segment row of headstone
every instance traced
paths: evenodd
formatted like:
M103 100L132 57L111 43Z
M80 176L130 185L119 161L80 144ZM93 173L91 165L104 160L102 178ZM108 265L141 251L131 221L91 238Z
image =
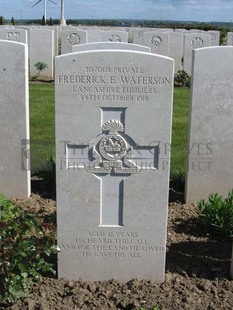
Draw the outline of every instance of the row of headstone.
M192 49L197 48L215 45L219 45L219 31L193 33L172 32L174 31L163 30L164 32L160 30L154 31L135 30L134 34L133 43L135 44L149 47L152 53L172 57L175 61L175 74L179 70L184 69L190 76L191 72L191 67ZM70 53L78 45L82 44L82 49L85 49L85 43L106 41L107 42L128 42L128 36L127 32L120 31L116 32L111 31L91 30L78 30L74 28L61 31L61 54Z
M184 69L190 76L191 72L191 61L192 49L196 48L219 45L220 31L208 31L206 32L193 29L189 31L179 29L179 32L172 29L163 28L148 28L144 29L138 28L123 29L126 31L120 31L115 28L99 28L95 29L88 27L84 28L78 27L38 27L17 26L13 27L0 27L0 39L25 43L29 42L29 59L30 63L29 70L30 76L35 76L39 73L41 77L54 77L54 69L53 67L54 57L59 54L58 47L59 37L61 41L61 54L70 53L74 47L80 44L99 42L110 42L127 43L131 34L132 42L135 44L149 47L152 53L172 57L175 61L175 74L179 70ZM36 66L37 63L43 63L47 65L43 70L39 71ZM232 45L231 33L228 33L228 45Z

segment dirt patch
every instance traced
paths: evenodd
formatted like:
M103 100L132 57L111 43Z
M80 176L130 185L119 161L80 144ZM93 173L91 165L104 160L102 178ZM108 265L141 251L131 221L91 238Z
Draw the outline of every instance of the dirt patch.
M156 305L160 310L171 309L197 309L202 310L233 309L233 282L229 277L232 240L223 239L213 239L200 225L197 218L197 210L195 206L176 203L170 203L169 209L166 273L165 282L160 285L149 281L135 279L124 284L113 280L109 281L97 282L66 281L62 279L43 278L41 282L32 284L30 298L18 300L15 304L8 307L8 309L37 310L50 310L99 309L103 310L110 309L151 309ZM28 200L15 200L24 210L33 209L47 220L55 223L55 200L44 198L38 194L33 194ZM5 309L7 305L2 305L1 309ZM52 229L55 229L55 225L51 225Z

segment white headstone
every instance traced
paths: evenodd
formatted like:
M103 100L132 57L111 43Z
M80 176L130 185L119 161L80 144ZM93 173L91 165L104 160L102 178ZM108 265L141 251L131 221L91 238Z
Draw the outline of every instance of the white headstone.
M122 43L104 42L100 42L98 43L90 43L77 45L73 47L72 52L86 51L88 50L115 49L131 50L147 52L151 52L150 48L145 46L133 44L126 43Z
M232 46L233 44L233 32L228 32L227 35L227 44L228 46Z
M175 68L174 72L176 73L180 70L182 69L183 48L184 42L184 34L180 32L173 32L169 33L169 57L170 57L175 60Z
M125 281L135 278L150 279L160 283L164 280L166 241L166 229L168 200L170 155L166 148L170 144L171 134L173 79L173 59L142 52L101 50L76 53L62 56L56 58L56 126L57 194L58 244L61 250L59 254L58 271L59 277L68 279L99 280L114 279Z
M169 33L161 32L154 32L150 31L152 32L144 32L143 45L151 48L151 53L153 53L161 55L168 56L169 52Z
M125 31L116 31L110 30L112 31L104 31L102 34L102 41L105 42L116 42L120 43L121 42L128 43L128 33Z
M209 34L211 37L211 46L219 46L220 42L220 31L214 30L210 30L205 33Z
M131 33L130 36L131 37L133 38L132 42L135 44L141 44L142 46L143 42L143 41L145 29L135 28L137 29L131 28L133 29L129 32Z
M53 30L45 29L32 29L30 30L29 41L29 47L30 69L30 76L34 76L38 74L38 71L35 65L35 64L39 62L43 63L47 65L47 68L46 68L40 72L40 76L43 77L47 77L52 78L54 75L54 34Z
M87 42L89 43L94 42L101 42L102 40L102 35L104 31L102 30L89 30L87 31L88 33L88 38Z
M30 174L29 165L30 161L29 152L30 147L29 140L29 123L28 78L28 52L27 45L24 44L0 40L0 95L0 144L1 148L0 157L0 191L9 197L28 198L31 192L30 185Z
M71 53L74 46L87 43L87 31L85 31L74 29L73 28L68 30L63 30L61 33L61 54Z
M186 182L186 202L191 202L195 203L202 199L207 199L210 194L218 193L224 196L233 188L233 109L232 99L233 97L233 47L209 47L211 48L198 49L194 51L194 64L192 77L193 81L192 92L192 97L190 111L190 126L188 168Z
M15 42L27 44L28 43L27 36L27 31L22 29L4 29L0 28L0 40L4 40L13 41Z
M192 50L198 48L202 48L207 47L211 45L211 38L209 34L197 33L192 33L188 34L185 34L184 37L184 68L185 72L189 75L191 75L192 59Z

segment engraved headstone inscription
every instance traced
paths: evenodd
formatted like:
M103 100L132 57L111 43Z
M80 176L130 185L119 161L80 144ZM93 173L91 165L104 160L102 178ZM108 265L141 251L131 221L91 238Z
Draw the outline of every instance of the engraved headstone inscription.
M30 159L29 153L30 151L29 138L29 123L28 78L28 49L26 44L0 40L0 94L0 144L1 148L0 155L0 161L1 165L0 172L0 192L11 198L15 197L20 198L29 198L31 191L29 163Z
M142 52L122 50L95 50L56 57L56 149L57 171L57 204L58 244L61 249L58 260L58 276L68 279L99 280L116 279L122 281L127 281L133 278L150 279L161 283L164 278L167 211L168 197L173 83L173 60L169 58Z
M233 90L232 86L233 80L232 74L233 70L233 47L222 46L199 49L194 51L194 61L192 77L193 81L190 112L189 145L188 163L186 177L186 202L191 203L195 203L203 199L208 199L210 194L218 193L221 195L226 196L233 187L233 162L232 158L233 150L233 107L232 102L233 94Z

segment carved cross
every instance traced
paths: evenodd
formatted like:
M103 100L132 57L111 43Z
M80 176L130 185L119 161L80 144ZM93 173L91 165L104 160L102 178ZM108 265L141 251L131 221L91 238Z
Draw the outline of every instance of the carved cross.
M101 116L102 124L101 128L102 134L93 139L89 144L78 144L66 143L66 169L74 169L72 157L82 159L83 164L77 168L83 168L86 173L91 173L100 180L100 226L123 226L124 183L124 180L133 174L135 175L139 174L141 170L150 169L158 169L158 162L159 146L140 146L130 137L125 133L125 108L101 108Z

